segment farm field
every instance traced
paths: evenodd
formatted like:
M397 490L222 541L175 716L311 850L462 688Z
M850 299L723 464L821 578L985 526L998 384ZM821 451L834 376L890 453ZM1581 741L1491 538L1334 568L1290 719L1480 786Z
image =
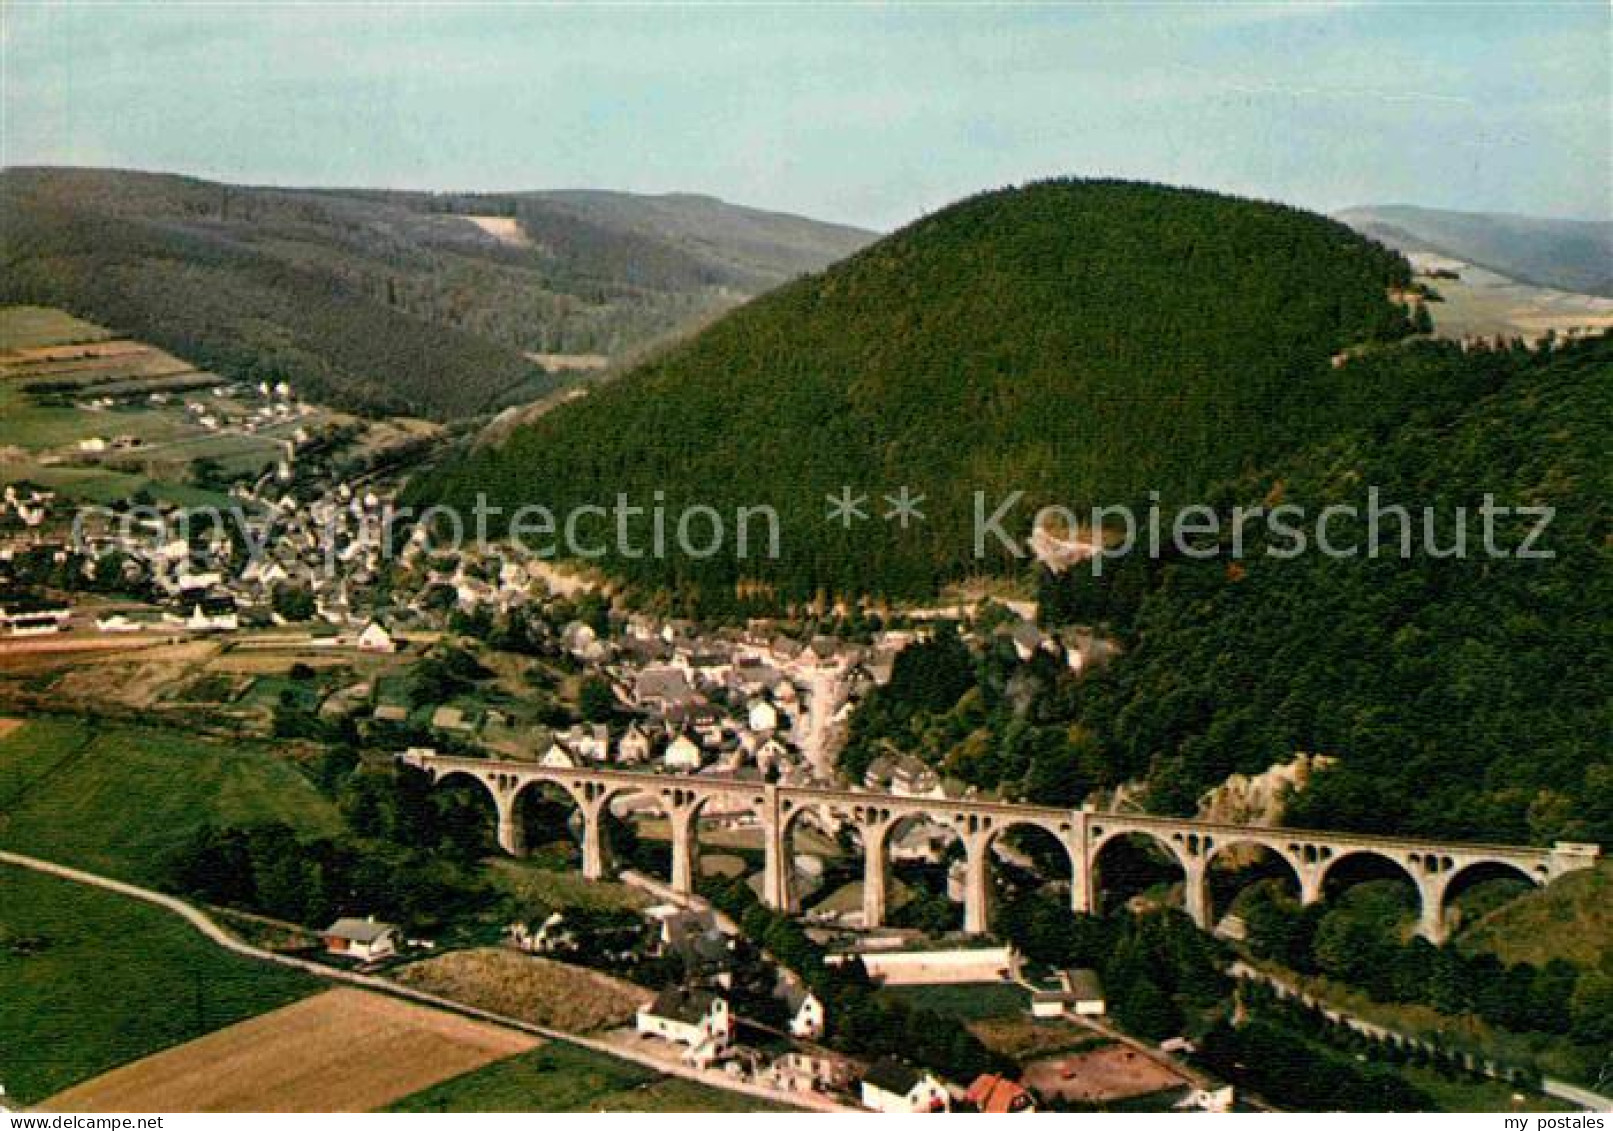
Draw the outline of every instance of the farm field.
M1436 335L1458 339L1473 336L1522 337L1533 341L1549 332L1559 335L1601 331L1613 326L1613 299L1556 290L1519 282L1476 266L1442 256L1413 252L1409 257L1416 268L1424 271L1442 268L1458 270L1460 279L1433 278L1428 281L1444 300L1430 305Z
M0 847L147 884L160 878L161 860L205 821L222 825L281 820L309 835L336 832L341 823L333 807L294 766L262 745L213 743L174 732L84 720L36 719L0 739Z
M192 478L191 464L203 459L215 461L224 472L255 474L282 459L290 442L300 443L337 427L357 427L356 452L367 457L433 436L439 429L428 422L406 418L367 423L349 415L221 379L143 342L115 337L110 331L46 307L0 307L0 481L23 480L104 503L144 490L183 505L219 505L223 496L182 494Z
M743 1095L718 1090L682 1078L664 1076L644 1067L572 1045L555 1042L442 1083L394 1104L390 1110L405 1112L505 1111L745 1112L791 1110Z
M110 331L53 308L33 306L10 306L0 311L0 352L26 350L77 342L105 341L113 336Z
M331 990L131 1064L55 1096L47 1106L68 1111L368 1111L484 1065L533 1048L537 1039L515 1031L378 994L345 988Z
M648 990L595 971L505 949L492 947L453 952L405 966L394 975L399 983L463 1003L568 1032L587 1033L631 1024L638 1007L654 997Z
M286 1004L320 988L312 977L226 953L168 912L111 893L0 864L0 1046L0 1076L9 1097L30 1104L115 1067Z

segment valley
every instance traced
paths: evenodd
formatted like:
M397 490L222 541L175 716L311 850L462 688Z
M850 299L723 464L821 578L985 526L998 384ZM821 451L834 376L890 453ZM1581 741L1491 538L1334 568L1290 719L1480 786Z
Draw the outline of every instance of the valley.
M872 1106L864 1083L915 1063L955 1097L1001 1078L1050 1109L1286 1108L1318 1102L1300 1081L1249 1068L1286 1041L1350 1108L1556 1110L1596 1079L1609 981L1597 945L1610 830L1595 690L1609 661L1601 480L1609 357L1597 298L1546 295L1420 254L1409 262L1318 219L1203 194L1058 181L972 200L693 331L687 342L619 369L587 342L524 351L570 384L523 391L502 416L343 410L336 386L236 371L54 306L0 309L0 577L0 849L161 892L210 918L230 955L117 896L1 865L0 931L12 976L85 961L69 923L96 911L144 943L107 978L194 979L191 1013L113 1041L104 986L65 1014L90 1033L70 1062L0 1061L12 1094L50 1109L194 1102L426 1110L532 1106L710 1110ZM1128 556L1064 526L1013 531L1041 555L969 564L954 547L973 480L1063 499L1135 497L1158 482L1174 500L1338 502L1360 483L1554 505L1550 563L1375 562L1202 555ZM419 512L487 489L505 509L591 505L657 483L670 504L767 503L782 515L784 555L744 561L552 554L498 528L446 541ZM1111 222L1102 254L1068 248L1058 276L1019 296L1013 266L980 289L916 299L902 288L988 254L1047 257L1047 234L1093 210ZM926 487L914 527L827 525L813 492L846 481ZM278 1075L240 1070L252 1047L322 1048L376 1009L387 1061L286 1062ZM1287 790L1268 789L1254 829L1213 820L1218 788L1316 754ZM1279 248L1223 310L1220 277L1239 239ZM537 221L478 210L467 226L524 253ZM734 1012L711 1043L674 1036L688 1008ZM1026 307L1073 291L1081 299L1033 334ZM1577 923L1576 946L1542 937L1540 921ZM218 1066L239 1068L244 1091L216 1091ZM955 336L992 309L994 336ZM1163 317L1181 340L1134 335ZM594 223L616 206L568 202ZM1310 1007L1261 988L1303 986Z

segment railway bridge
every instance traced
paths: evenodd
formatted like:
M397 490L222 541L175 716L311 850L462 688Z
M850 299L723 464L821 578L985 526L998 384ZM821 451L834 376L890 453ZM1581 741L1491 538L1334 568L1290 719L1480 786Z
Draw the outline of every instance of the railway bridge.
M1183 873L1185 910L1202 929L1213 927L1208 870L1221 853L1259 847L1277 856L1293 874L1303 904L1321 901L1329 874L1343 862L1366 858L1396 866L1416 887L1420 904L1418 933L1437 944L1447 936L1446 902L1455 882L1479 869L1504 870L1542 886L1566 873L1594 866L1601 850L1594 845L1560 842L1550 848L1416 839L1047 807L996 801L918 797L823 787L786 786L719 778L591 768L571 768L411 751L398 760L428 773L436 784L457 776L476 780L490 793L497 811L499 847L518 857L526 852L519 802L525 790L547 786L562 791L580 814L582 869L586 879L605 879L610 869L604 830L611 802L632 797L665 813L670 829L673 889L692 893L698 872L699 822L704 811L752 824L760 831L764 852L763 902L776 910L798 911L790 836L803 817L826 829L849 823L858 831L864 848L863 914L866 926L879 926L885 919L893 832L918 821L946 826L962 843L965 863L964 928L968 934L986 934L990 924L991 862L997 839L1011 830L1038 828L1058 841L1068 858L1070 903L1073 912L1096 911L1100 897L1098 859L1107 845L1121 838L1146 838L1174 860Z

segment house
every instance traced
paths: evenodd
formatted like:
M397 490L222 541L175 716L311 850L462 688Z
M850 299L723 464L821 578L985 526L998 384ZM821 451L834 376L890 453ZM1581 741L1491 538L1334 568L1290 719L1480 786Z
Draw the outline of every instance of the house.
M777 709L765 699L757 699L748 705L748 726L753 732L762 733L772 732L778 728L779 718Z
M606 653L606 647L600 641L596 632L590 625L580 621L573 621L564 627L561 634L561 642L564 649L576 659L583 661L597 661L603 659Z
M632 765L641 764L649 760L652 752L651 740L636 722L628 727L618 746L618 761L624 764Z
M587 761L604 762L609 761L610 739L608 727L603 724L578 724L556 734L555 739L573 755L579 765Z
M764 773L790 760L790 753L788 748L775 736L771 736L754 751L754 759L757 765Z
M1067 1013L1067 1003L1065 993L1060 989L1039 989L1032 991L1030 1009L1033 1017L1043 1019L1062 1017Z
M578 762L574 755L558 742L553 742L540 758L538 764L546 768L570 769L577 768Z
M636 705L645 709L664 710L669 707L686 705L696 700L696 694L685 673L680 669L672 667L643 668L638 674L633 691L633 698Z
M397 952L398 930L396 926L369 918L340 918L322 933L327 953L368 962L391 956Z
M1200 1110L1213 1113L1224 1113L1233 1110L1236 1099L1235 1087L1227 1085L1219 1088L1211 1089L1195 1088L1173 1105L1176 1110Z
M890 781L891 792L904 796L940 796L940 784L939 775L919 759L911 755L897 756Z
M957 834L951 828L937 824L920 823L909 825L898 832L889 846L890 860L894 863L933 863L943 860L952 843L958 839Z
M877 1112L893 1114L949 1111L949 1095L943 1083L932 1074L889 1058L882 1058L871 1067L861 1082L860 1096L863 1106Z
M781 978L774 995L783 1001L789 1014L788 1029L792 1036L807 1040L816 1040L822 1036L826 1027L826 1018L823 1003L810 989L793 980Z
M118 613L96 619L96 628L103 633L119 633L140 631L142 627L141 623L124 614Z
M1120 648L1114 641L1106 639L1086 630L1070 629L1061 633L1059 639L1063 646L1066 663L1071 670L1079 673L1108 662L1118 654Z
M852 1064L842 1057L796 1051L792 1051L774 1059L767 1069L774 1086L782 1090L805 1092L838 1090L849 1086L853 1078Z
M1034 1100L1026 1089L1016 1083L998 1074L981 1074L967 1089L965 1098L978 1112L990 1114L1017 1113L1031 1113L1036 1110Z
M869 765L865 773L863 786L870 790L887 791L900 796L942 796L939 775L919 759L911 755L879 755Z
M371 620L359 634L356 641L357 649L363 652L390 654L397 651L397 644L388 631L379 622Z
M65 628L71 616L71 608L67 603L47 598L24 596L0 596L0 626L16 636L35 635L57 632Z
M1096 971L1088 968L1065 970L1060 975L1074 1012L1079 1016L1102 1016L1106 1011L1106 1004L1100 978Z
M1059 1017L1072 1012L1079 1016L1102 1016L1107 1010L1099 976L1091 968L1062 971L1057 975L1058 987L1033 990L1031 1002L1031 1015L1041 1018Z
M647 911L645 916L659 923L658 949L661 954L675 954L689 977L725 988L732 988L738 963L733 938L719 928L712 912L690 910L671 905L660 905Z
M234 597L226 592L195 597L184 597L175 608L164 613L164 620L171 624L179 625L197 631L235 631L239 626L239 618Z
M1036 626L1028 621L1020 621L1008 632L1017 656L1022 662L1029 661L1048 641Z
M684 987L672 987L662 991L653 1001L640 1008L636 1017L636 1029L641 1035L654 1036L687 1047L686 1058L703 1067L717 1060L727 1048L734 1031L734 1022L726 1000L706 990Z
M668 746L663 757L664 764L670 769L697 770L703 765L705 754L701 746L684 733L680 733Z

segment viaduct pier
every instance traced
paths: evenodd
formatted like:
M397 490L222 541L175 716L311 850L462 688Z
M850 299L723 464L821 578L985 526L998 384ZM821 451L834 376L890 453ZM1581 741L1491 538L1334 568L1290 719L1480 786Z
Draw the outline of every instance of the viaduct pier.
M562 793L580 816L583 875L590 879L604 879L611 869L604 836L609 804L633 797L665 814L670 828L673 889L692 893L698 872L698 825L706 807L756 825L765 851L763 902L778 911L798 911L790 837L798 821L810 813L825 827L850 821L864 847L863 913L866 926L879 926L885 919L893 832L918 820L943 826L956 835L965 850L964 930L974 935L989 932L993 843L1009 830L1037 828L1057 839L1068 857L1071 910L1090 913L1099 905L1101 877L1098 861L1106 846L1121 838L1146 838L1159 846L1183 871L1185 910L1202 929L1213 927L1208 872L1219 853L1252 846L1268 850L1289 867L1304 905L1321 901L1329 873L1342 862L1367 856L1396 866L1416 887L1420 904L1418 933L1436 944L1446 939L1448 899L1454 884L1477 869L1500 869L1542 886L1567 873L1596 865L1598 846L1561 842L1549 848L1428 840L1046 807L997 801L917 797L822 787L785 786L705 777L591 768L567 768L411 751L397 760L428 773L435 784L458 776L475 780L490 793L497 812L499 846L515 856L526 853L519 801L529 788Z

